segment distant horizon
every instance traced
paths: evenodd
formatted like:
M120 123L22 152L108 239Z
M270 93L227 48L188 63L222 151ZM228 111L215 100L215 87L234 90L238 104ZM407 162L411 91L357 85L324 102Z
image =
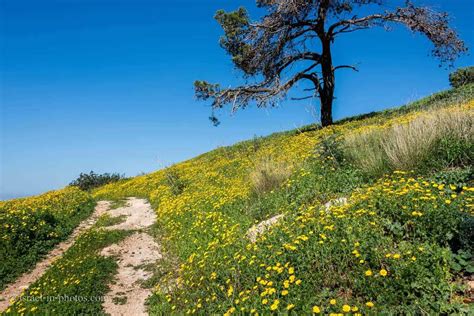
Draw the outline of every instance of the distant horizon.
M148 173L206 152L220 146L227 146L256 136L263 136L316 122L318 100L294 101L285 99L278 108L270 109L249 108L231 115L228 108L217 112L221 125L214 128L208 119L211 112L208 104L194 100L193 80L206 80L234 86L242 82L229 57L217 42L223 31L212 17L217 9L233 10L244 5L254 18L262 14L253 1L178 0L171 2L140 0L122 0L112 3L107 0L65 0L25 1L3 0L0 8L2 57L0 61L0 150L0 199L29 196L64 187L82 172L119 172L131 177L143 172ZM342 71L336 77L335 119L396 107L449 88L448 74L456 68L474 65L472 52L456 60L454 69L439 67L439 61L429 55L432 47L424 37L412 34L402 27L396 27L390 32L377 29L353 33L340 38L334 45L334 61L338 64L357 64L360 72ZM472 27L474 4L469 0L438 0L434 1L418 0L418 4L424 4L449 13L451 23L470 50L474 49L474 34ZM397 0L392 5L404 2Z

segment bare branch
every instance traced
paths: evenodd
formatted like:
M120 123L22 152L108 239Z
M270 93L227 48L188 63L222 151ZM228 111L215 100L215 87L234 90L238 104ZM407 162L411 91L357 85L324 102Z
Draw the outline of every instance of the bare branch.
M310 60L314 61L319 64L320 62L321 55L319 53L309 52L304 52L293 55L292 55L285 57L272 67L276 69L275 74L279 75L285 68L297 61L302 60Z
M314 95L309 95L311 96L299 97L292 97L291 100L298 101L302 100L311 99L315 97Z
M335 67L334 66L334 71L340 69L345 69L343 68L351 69L357 72L359 71L355 66L349 65L340 65Z
M445 62L451 63L461 54L467 51L463 41L459 39L455 31L448 26L448 17L446 13L440 13L433 11L426 7L416 7L411 3L407 1L407 6L399 8L392 12L387 11L383 14L375 14L360 18L354 18L346 20L342 20L335 23L328 28L328 36L333 39L335 35L342 33L346 33L369 28L375 26L385 26L389 23L399 23L404 25L414 32L418 32L423 34L433 43L434 47L432 52L435 57L439 58L442 63Z

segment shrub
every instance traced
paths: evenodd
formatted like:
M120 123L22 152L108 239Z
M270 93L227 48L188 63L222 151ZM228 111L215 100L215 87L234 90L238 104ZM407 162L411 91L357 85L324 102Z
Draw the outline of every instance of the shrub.
M285 163L275 161L271 159L265 159L258 163L250 174L251 181L254 192L260 195L270 191L276 188L281 185L284 181L288 179L291 174L291 170L289 165Z
M338 134L333 134L323 139L317 148L317 151L322 159L326 159L334 161L338 165L342 164L345 160L344 153L342 148L342 144L341 142L342 136Z
M71 182L69 186L78 186L81 190L88 191L106 184L119 181L119 180L124 179L124 175L117 173L108 173L98 174L92 171L89 174L85 173L81 173L78 178Z
M474 82L474 66L469 66L471 67L460 68L453 72L449 75L449 79L451 86L457 88L465 85Z

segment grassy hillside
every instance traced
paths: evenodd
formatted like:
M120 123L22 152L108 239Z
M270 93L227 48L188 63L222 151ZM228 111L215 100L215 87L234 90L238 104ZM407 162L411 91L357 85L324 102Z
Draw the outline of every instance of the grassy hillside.
M54 191L37 196L6 201L0 201L0 291L8 283L30 268L56 244L67 237L78 224L92 212L95 202L88 194L76 188L69 187L62 190Z
M473 251L474 195L472 162L474 158L474 85L461 88L440 93L400 108L344 120L324 129L314 126L255 139L215 150L163 170L104 186L93 192L94 198L116 200L131 196L147 198L156 210L158 221L152 232L163 245L166 257L154 270L154 276L148 285L156 292L149 301L149 313L236 313L267 314L271 312L318 313L376 313L401 314L468 313L467 296L462 280L474 271L469 257ZM55 295L91 292L98 295L102 289L89 290L98 282L81 282L81 290L65 280L77 280L90 269L91 260L80 255L93 256L99 247L95 242L88 252L87 243L80 243L81 249L58 261L58 266L73 263L74 268L57 274L52 272L38 281L30 295ZM246 236L249 229L258 222L281 214L285 215L274 226L252 242ZM49 308L33 302L18 301L9 312ZM100 312L100 306L92 306L77 302L75 306L68 304L69 312ZM347 203L324 204L339 198L347 198ZM61 305L55 304L54 312L63 311ZM46 284L54 278L54 287Z
M321 129L313 127L245 142L217 150L161 171L117 184L106 186L94 193L97 198L118 198L131 195L147 197L155 207L159 220L156 230L174 261L157 284L156 296L151 303L151 312L168 312L174 310L182 312L267 312L274 310L341 312L349 307L354 311L417 313L440 311L450 312L464 308L452 282L454 276L450 271L453 254L449 245L456 248L468 246L459 233L464 223L472 219L472 198L473 120L472 86L434 96L399 109L346 121L329 128ZM446 123L459 116L464 117L458 126L441 127L444 133L437 139L432 133L415 135L431 142L425 148L417 144L409 144L404 157L392 160L382 156L368 166L363 156L369 154L369 138L379 152L384 152L382 143L392 136L389 145L395 146L415 136L409 132L399 140L391 134L407 126L417 131L419 122L429 125L439 119ZM277 214L287 214L277 227L253 244L244 237L248 229L256 222ZM270 181L288 174L288 179L263 193L253 188L252 176L256 173ZM349 204L325 211L322 204L338 197L349 197ZM171 290L163 288L162 284L174 284ZM412 157L413 152L417 152L425 158ZM355 147L356 137L363 137ZM411 164L398 163L407 159Z

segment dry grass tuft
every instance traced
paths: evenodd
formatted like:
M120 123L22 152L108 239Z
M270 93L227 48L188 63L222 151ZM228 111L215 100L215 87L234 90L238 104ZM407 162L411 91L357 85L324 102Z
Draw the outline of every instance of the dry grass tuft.
M344 138L344 150L347 156L358 166L362 169L371 174L381 174L385 169L387 164L382 145L383 133L380 129L371 129L358 134L353 133Z
M420 161L424 161L429 158L433 148L441 139L446 138L454 140L467 141L473 141L474 131L474 112L464 111L449 109L434 111L416 118L412 121L406 124L399 124L392 127L386 137L381 143L392 167L396 169L401 169L408 170L414 168Z
M385 171L394 170L412 170L424 162L437 157L432 157L441 141L472 143L474 139L474 111L461 107L429 111L419 115L407 122L402 122L386 127L378 127L370 128L361 133L348 135L344 141L344 147L347 154L359 167L372 174L379 174Z
M250 174L251 183L255 192L260 195L270 191L278 187L286 180L290 177L291 173L291 166L287 163L282 162L278 162L274 160L268 158L263 160L258 163Z

